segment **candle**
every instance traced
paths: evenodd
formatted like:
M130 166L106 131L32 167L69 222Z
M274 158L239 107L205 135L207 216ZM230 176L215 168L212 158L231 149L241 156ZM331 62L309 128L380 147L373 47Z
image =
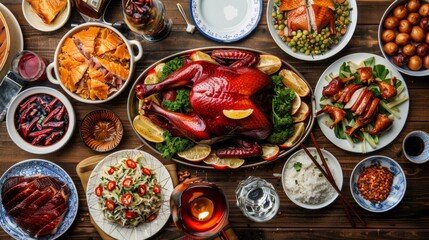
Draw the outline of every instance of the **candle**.
M214 205L212 201L206 197L204 195L193 200L190 207L192 216L195 220L203 222L211 219L214 211Z

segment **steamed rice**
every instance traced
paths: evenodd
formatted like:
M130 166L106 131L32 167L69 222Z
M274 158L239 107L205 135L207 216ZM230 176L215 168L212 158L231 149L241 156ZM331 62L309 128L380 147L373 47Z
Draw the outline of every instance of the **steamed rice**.
M285 177L285 188L287 189L289 197L300 202L308 204L319 204L325 202L335 196L335 191L328 181L314 164L311 159L307 156L305 152L301 152L292 159L290 159L286 167ZM309 151L313 156L317 156L316 151Z

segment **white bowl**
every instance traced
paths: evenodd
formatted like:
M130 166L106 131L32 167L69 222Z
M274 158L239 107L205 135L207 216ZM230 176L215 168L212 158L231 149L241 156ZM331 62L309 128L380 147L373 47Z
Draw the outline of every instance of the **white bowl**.
M6 118L6 125L8 133L11 138L15 144L23 150L30 153L39 154L46 154L54 152L58 150L64 146L69 140L73 134L76 123L76 117L72 106L69 100L60 92L54 89L47 87L32 87L20 93L13 101L9 106ZM36 94L47 94L57 98L62 102L65 107L69 117L69 124L65 134L64 134L60 140L53 144L48 146L36 146L29 143L22 138L18 132L15 123L15 113L19 106L25 98Z
M296 158L304 156L309 161L311 161L303 149L301 149L290 156L286 162L283 168L282 173L282 182L283 188L285 192L289 199L297 205L304 208L309 209L319 209L327 206L333 202L338 196L338 194L333 188L331 189L334 193L324 201L314 204L303 202L297 199L293 196L291 191L286 187L286 180L295 180L286 174L288 169L292 168L292 171L296 171L293 166L296 161ZM342 187L343 181L343 175L341 166L337 159L329 152L321 148L324 158L328 160L326 161L332 174L339 189L343 188ZM315 148L313 147L307 149L313 156L317 156L316 160L317 160L322 167L323 165L319 157ZM297 184L299 184L298 180L293 181ZM317 168L313 162L312 165ZM327 184L332 187L328 181ZM316 169L320 174L320 170ZM314 188L320 188L315 186ZM323 175L321 176L318 177L324 177Z
M71 0L67 0L67 3L64 9L58 13L58 14L52 22L48 24L44 23L43 21L32 8L32 7L26 0L22 0L22 8L23 14L28 23L34 28L40 31L45 32L51 32L57 30L63 26L68 20L70 16L71 12L72 5L70 1Z
M72 29L64 35L58 44L55 53L54 57L54 61L48 65L47 70L47 76L49 81L55 84L59 84L65 92L73 98L81 102L93 104L103 103L109 101L117 96L126 89L127 85L132 81L133 75L137 61L141 59L143 55L143 50L142 46L140 42L136 40L129 40L124 37L123 34L114 28L106 24L95 22L88 22L80 25ZM53 69L55 73L55 76L59 78L59 61L58 57L60 53L65 40L73 35L78 32L88 28L96 26L95 27L107 28L111 30L117 34L123 41L125 43L130 54L130 64L129 73L128 77L119 90L111 95L107 98L102 100L97 100L85 99L81 97L77 94L72 92L64 86L65 85L51 74ZM136 47L138 49L137 54L134 53L133 47Z
M362 208L371 212L384 212L389 210L395 207L402 199L405 194L406 190L406 177L400 165L394 160L388 157L379 155L375 155L364 159L356 165L351 174L350 181L350 188L352 195L355 200ZM381 166L386 167L392 172L394 176L392 185L390 193L387 199L379 203L375 203L370 201L363 198L358 188L358 181L359 177L365 168L373 165L377 164Z

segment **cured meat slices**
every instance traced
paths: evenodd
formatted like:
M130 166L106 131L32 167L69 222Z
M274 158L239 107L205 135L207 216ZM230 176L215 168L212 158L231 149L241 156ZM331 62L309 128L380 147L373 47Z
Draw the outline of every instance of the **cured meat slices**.
M12 217L19 226L34 237L38 237L53 234L57 231L68 208L68 202L69 190L68 186L58 179L54 177L39 175L29 177L21 176L17 176L7 179L2 188L2 202L8 215Z

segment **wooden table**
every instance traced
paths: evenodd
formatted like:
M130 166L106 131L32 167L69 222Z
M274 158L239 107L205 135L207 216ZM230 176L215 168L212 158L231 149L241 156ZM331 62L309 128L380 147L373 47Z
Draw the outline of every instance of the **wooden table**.
M229 171L201 170L179 165L180 170L189 169L192 174L205 177L220 186L227 195L230 207L230 222L240 239L318 239L322 238L343 239L386 239L390 238L425 239L429 238L429 164L418 165L408 162L400 152L402 140L407 133L413 130L423 130L429 132L429 76L421 77L411 77L403 74L409 89L410 101L410 109L407 122L401 134L389 145L383 149L370 154L355 154L344 151L330 143L320 130L319 125L315 124L313 131L321 147L333 153L340 161L344 175L343 193L367 222L367 227L351 228L344 213L339 200L322 210L305 210L292 203L282 190L281 180L272 174L280 173L286 158L254 168ZM263 16L256 30L244 40L234 43L222 44L209 40L197 31L192 36L185 32L185 24L176 7L176 2L181 2L189 16L189 1L183 0L172 1L166 0L167 13L174 23L171 35L166 40L156 43L142 42L144 49L144 57L137 65L135 77L152 63L173 53L192 48L221 45L250 47L276 55L290 63L307 79L313 88L325 68L341 56L358 52L367 52L381 55L377 40L377 32L379 20L390 1L384 0L358 0L359 15L357 27L353 38L344 50L330 59L315 63L298 60L287 55L275 44L269 33L266 18L266 0L264 0ZM401 203L391 211L377 214L365 211L355 204L350 194L349 180L352 169L360 160L374 154L386 155L397 160L405 171L407 178L407 192ZM93 155L93 151L86 147L80 139L77 127L68 145L59 151L48 155L35 155L24 152L15 145L7 134L5 122L0 122L0 174L2 174L13 164L26 159L39 158L46 159L58 164L66 170L74 180L79 192L79 211L75 222L61 239L100 239L90 222L85 194L75 171L76 164L83 159ZM267 223L256 223L245 218L236 206L234 190L239 182L248 176L259 176L271 182L276 188L281 200L280 210L275 218ZM26 22L21 9L21 0L2 0L1 2L13 12L20 23L25 40L25 49L33 50L52 61L57 44L62 36L71 28L70 24L81 20L80 16L74 11L68 23L61 29L51 33L45 33L35 30ZM142 144L132 129L126 113L127 93L132 89L128 89L120 96L107 104L93 105L80 103L69 97L74 107L77 117L77 126L88 112L100 108L110 108L119 115L124 125L124 137L117 150L135 148ZM116 0L109 12L108 19L121 20L120 1ZM178 232L170 218L162 232ZM60 87L45 81L42 85L60 89ZM10 237L0 229L0 239L7 239ZM166 234L156 235L155 239L165 239ZM304 143L312 147L311 141L307 139Z

